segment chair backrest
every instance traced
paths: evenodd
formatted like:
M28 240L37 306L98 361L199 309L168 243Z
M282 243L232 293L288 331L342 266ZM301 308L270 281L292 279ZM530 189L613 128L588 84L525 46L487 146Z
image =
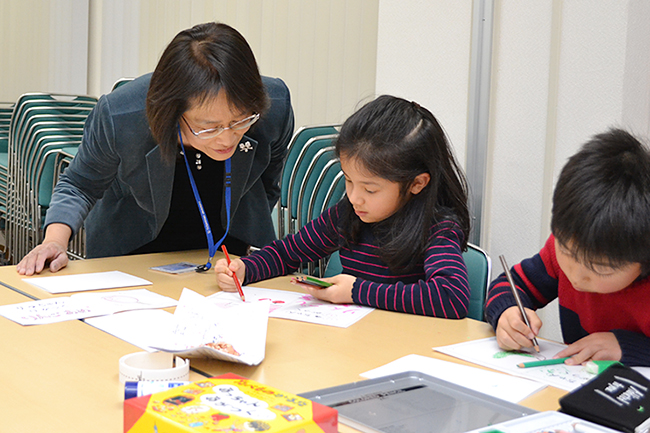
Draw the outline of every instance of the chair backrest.
M131 77L122 77L115 81L115 82L112 87L111 91L113 91L121 86L130 82L135 78Z
M337 159L333 159L328 162L321 172L314 188L314 192L310 198L309 203L308 214L312 220L317 217L326 209L337 203L345 193L344 175L341 169L340 163Z
M282 206L287 207L288 194L287 191L291 178L291 174L302 149L307 144L309 140L315 137L335 134L339 133L334 125L327 125L323 126L316 126L302 127L297 130L289 143L288 148L287 155L281 177L281 186L282 192L280 200Z
M318 182L325 170L332 164L336 162L334 151L334 146L328 146L319 150L310 161L302 183L299 190L296 210L297 224L297 231L314 218L321 214L314 215L313 208L309 207L313 198L319 195L324 195L325 191L319 191L319 187Z
M315 137L336 134L338 133L337 127L340 125L320 125L318 126L304 126L299 128L294 134L288 146L287 155L280 179L281 194L277 204L277 234L279 238L283 238L288 232L288 218L287 213L290 185L293 169L302 150L309 141Z
M300 190L306 179L306 175L310 164L320 150L324 148L332 146L333 141L337 135L333 135L320 136L314 137L308 140L299 153L294 165L291 170L291 174L289 183L287 187L287 217L289 221L289 234L297 233L298 228L296 223L298 218L298 206Z
M468 317L478 320L485 321L484 314L487 289L489 285L491 272L491 259L487 253L476 245L468 244L468 248L463 254L463 258L466 264L470 289L471 290Z
M6 203L5 234L8 250L12 252L13 258L17 259L23 256L41 240L42 210L49 204L53 182L55 161L57 149L79 144L83 130L83 125L88 115L97 103L97 98L91 96L42 93L22 94L14 105L10 120L7 149L7 159L6 192ZM2 173L0 173L0 188L2 183Z

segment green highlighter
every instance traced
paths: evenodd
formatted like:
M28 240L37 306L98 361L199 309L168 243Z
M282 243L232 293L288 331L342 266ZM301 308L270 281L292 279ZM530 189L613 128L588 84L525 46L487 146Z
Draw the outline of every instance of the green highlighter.
M526 368L553 365L563 364L569 357L565 357L561 358L535 361L516 364L520 368ZM621 364L616 361L588 361L585 365L586 370L590 373L594 374L598 374L613 364Z
M300 277L295 277L295 282L305 284L307 284L321 288L325 288L329 287L333 285L332 283L326 282L317 278L309 276L298 276Z
M516 365L520 368L526 368L542 366L553 365L563 364L569 357L562 357L564 358L551 359L534 361L521 363Z

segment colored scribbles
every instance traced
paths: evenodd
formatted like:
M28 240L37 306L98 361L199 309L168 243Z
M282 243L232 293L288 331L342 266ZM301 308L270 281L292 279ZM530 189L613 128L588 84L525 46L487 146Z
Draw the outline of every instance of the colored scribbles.
M246 286L246 302L270 301L269 317L273 317L339 327L348 327L370 313L374 309L369 307L351 304L334 304L319 300L307 294L289 291L268 289ZM234 297L231 292L219 292L209 297L212 302L223 307L234 306L241 302Z
M518 368L517 364L529 361L533 358L538 359L550 359L567 346L563 344L546 340L540 340L540 354L517 351L507 352L499 349L495 336L484 339L476 340L444 347L434 348L436 350L458 358L518 376L534 380L569 391L574 389L583 383L593 378L593 374L588 372L583 366L572 366L564 364L550 365L531 368Z

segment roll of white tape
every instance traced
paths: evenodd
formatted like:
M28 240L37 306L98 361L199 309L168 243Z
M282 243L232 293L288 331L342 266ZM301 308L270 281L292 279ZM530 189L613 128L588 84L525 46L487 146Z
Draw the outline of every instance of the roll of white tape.
M153 353L145 352L138 352L122 356L119 361L119 378L121 383L128 381L189 381L189 361L178 357L174 357L173 354L165 352L157 352Z

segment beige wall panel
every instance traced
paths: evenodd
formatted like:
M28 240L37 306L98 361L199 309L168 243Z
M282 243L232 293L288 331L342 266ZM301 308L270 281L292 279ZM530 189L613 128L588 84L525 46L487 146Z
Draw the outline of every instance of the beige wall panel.
M461 165L465 166L467 133L472 20L472 0L453 1L443 0L382 0L380 4L377 64L377 93L393 95L416 101L431 111L438 119L447 133L456 152L456 157Z
M88 15L88 0L0 0L0 85L0 101L14 102L22 93L35 92L46 92L84 94L86 90L86 82Z
M93 81L101 83L96 93L106 93L114 81L123 76L136 76L153 70L164 48L179 31L201 22L220 21L233 26L245 36L254 51L262 74L283 78L291 90L297 125L340 122L353 112L359 100L373 95L375 86L378 0L330 0L326 1L272 0L217 1L205 0L141 0L137 1L113 0L102 2L102 41L101 69L96 72L101 78L92 77Z

